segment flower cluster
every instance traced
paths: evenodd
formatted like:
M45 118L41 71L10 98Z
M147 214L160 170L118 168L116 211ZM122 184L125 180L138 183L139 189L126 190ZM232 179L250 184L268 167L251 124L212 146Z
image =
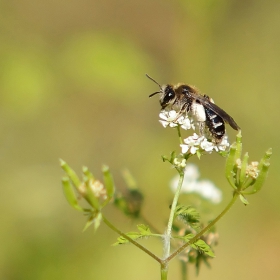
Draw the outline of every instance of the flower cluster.
M174 110L168 111L163 110L159 115L160 119L160 122L165 128L169 126L170 127L177 127L179 124L181 128L185 130L193 129L194 130L195 128L193 120L191 119L186 115L182 115L178 117L178 113Z
M199 180L200 174L198 168L195 164L187 164L185 168L185 173L184 179L181 190L182 193L195 193L199 195L205 199L211 202L216 204L221 202L222 198L222 194L221 190L216 187L210 180ZM178 179L178 175L171 180L170 186L171 188L175 193L177 187Z
M229 147L229 144L227 136L223 137L222 141L219 143L212 143L214 142L208 140L205 136L198 136L195 132L193 135L188 137L189 138L183 139L185 144L181 144L182 153L184 154L188 152L192 154L196 154L198 150L202 152L212 153L213 150L217 152L224 151Z
M223 137L221 142L215 143L207 138L206 139L205 135L199 136L195 132L193 135L188 137L189 138L184 139L184 144L180 144L183 154L187 153L194 154L200 152L212 153L212 151L221 152L226 151L229 146L228 137L226 136ZM192 118L190 118L186 115L177 116L179 115L175 110L167 111L163 110L159 115L160 119L160 123L165 127L175 127L180 126L181 129L187 130L191 129L195 130L195 123Z
M94 179L90 180L89 185L90 188L95 196L95 197L99 198L100 197L105 200L107 199L107 192L105 186L98 180L92 180Z

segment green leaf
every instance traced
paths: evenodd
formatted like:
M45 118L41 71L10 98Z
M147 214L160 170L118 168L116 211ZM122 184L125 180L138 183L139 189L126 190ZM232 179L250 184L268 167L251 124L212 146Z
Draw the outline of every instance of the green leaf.
M129 232L124 234L134 240L145 237L151 236L152 234L148 226L147 226L143 224L139 224L141 225L137 225L139 232ZM117 242L112 245L115 246L123 244L129 243L129 240L122 236L120 236L119 238L118 236Z
M148 226L147 226L143 224L139 224L141 225L137 225L137 227L140 233L144 236L148 236L152 234Z
M77 175L74 170L70 168L70 167L66 162L61 159L60 158L60 163L62 168L66 173L69 177L72 182L73 182L74 186L78 189L81 184L81 183Z
M129 232L124 234L126 235L131 238L131 239L136 240L142 237L143 237L140 233L136 232ZM119 238L118 236L117 242L112 245L115 246L128 243L130 242L129 240L122 236L120 236Z
M201 239L200 239L195 242L195 243L190 245L193 249L197 250L206 254L211 257L215 257L215 256L210 246L207 244Z
M170 161L169 162L173 164L174 160L176 156L176 152L174 151L172 151L170 157Z
M163 161L163 162L168 161L169 161L167 157L163 155L161 157Z
M185 235L183 238L185 241L186 242L187 242L193 238L195 237L195 235L190 233L190 234Z
M80 206L79 206L76 195L68 177L64 177L63 179L62 177L62 182L64 194L66 198L66 199L71 206L75 209L79 211L80 211L84 212L85 210Z
M196 209L190 206L178 205L177 204L175 211L174 217L177 218L181 219L184 222L190 226L195 229L198 229L200 226L200 215Z
M110 171L108 166L104 165L102 169L103 174L104 178L104 184L106 188L107 193L107 197L106 202L104 202L103 206L107 204L111 199L114 195L115 191L115 187L114 183L113 178Z

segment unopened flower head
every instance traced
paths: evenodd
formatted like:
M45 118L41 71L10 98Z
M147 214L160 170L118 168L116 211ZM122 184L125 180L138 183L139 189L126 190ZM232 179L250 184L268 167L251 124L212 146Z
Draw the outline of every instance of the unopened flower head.
M104 186L100 181L96 180L90 180L90 188L93 192L95 197L100 197L105 200L106 198L107 200L107 194L106 190Z
M186 167L186 159L181 159L175 158L173 164L177 167L182 168Z
M254 179L256 179L257 178L259 173L258 166L259 163L257 162L251 162L251 164L247 166L246 171L246 175L253 178Z

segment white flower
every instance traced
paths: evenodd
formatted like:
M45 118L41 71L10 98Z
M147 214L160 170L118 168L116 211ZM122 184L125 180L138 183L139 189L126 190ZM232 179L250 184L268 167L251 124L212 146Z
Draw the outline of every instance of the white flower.
M177 119L176 121L177 115L178 115L176 111L173 110L169 111L165 111L163 110L159 115L160 119L161 117L160 123L166 128L167 126L174 127L178 126Z
M197 165L189 163L189 164L186 165L184 173L185 179L187 178L190 181L194 181L198 180L198 179L200 175Z
M211 153L212 152L214 148L214 144L213 143L209 141L204 137L204 138L201 143L200 145L201 149L209 153Z
M220 190L209 180L201 180L196 182L196 190L195 192L199 194L207 200L211 201L211 202L216 204L221 202L222 198L222 194Z
M222 141L214 146L214 148L217 152L221 151L225 151L229 146L230 145L228 141L228 137L226 136L225 135L222 139Z
M179 124L182 129L187 130L192 129L190 128L195 129L195 126L192 119L188 119L190 118L186 115L183 115L179 116L179 113L174 110L168 111L162 110L159 115L160 119L160 123L166 128L168 126L173 127L177 127Z
M215 204L217 204L221 202L222 198L222 194L221 190L214 185L210 180L199 180L199 175L200 177L199 171L196 165L192 164L187 164L185 168L185 172L183 184L181 190L181 192L186 194L191 193L195 193L199 195L205 199ZM179 176L177 175L171 180L170 185L173 192L175 192L178 184Z
M179 123L182 129L186 130L193 129L194 131L195 127L195 126L192 119L189 119L187 115L186 116L178 119L178 123Z
M183 154L188 152L188 150L191 154L195 154L196 152L199 148L200 143L202 139L203 138L199 137L195 132L193 135L185 139L184 140L185 144L181 144L182 152Z
M198 136L195 132L193 135L188 137L189 138L184 139L185 144L181 144L182 153L184 154L188 152L192 154L194 154L199 150L202 152L212 153L213 149L214 150L218 152L220 151L224 151L229 147L229 143L227 139L227 136L224 137L221 142L216 144L211 141L210 141L204 136Z

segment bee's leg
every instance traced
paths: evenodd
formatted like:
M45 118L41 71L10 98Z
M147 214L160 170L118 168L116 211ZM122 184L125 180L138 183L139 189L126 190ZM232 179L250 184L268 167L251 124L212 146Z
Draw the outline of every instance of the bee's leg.
M198 122L198 125L200 136L204 136L205 134L205 122Z
M173 121L177 121L183 114L187 112L187 110L188 104L184 104L181 108L177 115L176 119Z

